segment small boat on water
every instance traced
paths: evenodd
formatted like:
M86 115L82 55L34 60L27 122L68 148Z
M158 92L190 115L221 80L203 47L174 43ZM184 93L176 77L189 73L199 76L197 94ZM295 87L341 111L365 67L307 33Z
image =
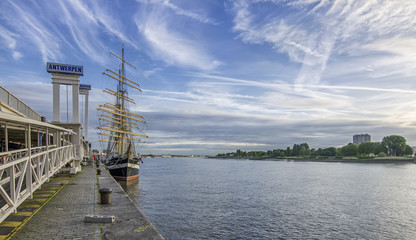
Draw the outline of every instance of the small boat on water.
M99 106L97 110L102 113L99 117L100 125L95 128L100 129L99 135L107 139L100 139L101 142L107 143L105 166L116 180L128 181L138 179L139 175L140 164L142 161L140 155L135 153L135 143L140 142L142 138L147 138L148 136L142 133L139 124L145 124L144 118L139 114L128 111L128 104L135 104L134 100L128 96L128 89L132 88L141 92L140 85L126 77L125 70L125 64L135 67L124 59L124 46L122 49L122 58L110 52L114 56L121 60L121 68L118 73L107 68L103 74L113 79L117 80L117 90L106 89L102 91L107 94L114 96L114 104L108 103Z

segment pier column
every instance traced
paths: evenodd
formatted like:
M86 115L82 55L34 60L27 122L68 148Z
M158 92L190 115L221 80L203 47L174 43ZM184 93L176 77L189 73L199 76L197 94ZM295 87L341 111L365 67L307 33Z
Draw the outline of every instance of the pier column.
M84 151L83 156L86 157L90 156L90 151L88 137L88 108L89 102L88 100L89 92L91 89L91 85L85 84L80 84L79 90L80 95L84 95L85 96L84 111L85 111L84 118L84 138L85 144L82 144L81 149Z
M89 91L91 90L91 85L85 84L80 84L79 89L79 94L85 96L84 111L85 114L83 115L85 116L84 121L84 140L87 141L88 141L88 102Z
M85 97L85 105L84 112L85 110L84 117L85 115L84 122L84 127L85 131L84 132L85 136L85 140L88 141L88 96L90 95L86 94Z
M73 121L71 122L78 123L80 122L79 117L79 84L75 84L73 85L72 86L72 95L73 117Z
M60 84L58 83L53 83L53 122L60 122Z

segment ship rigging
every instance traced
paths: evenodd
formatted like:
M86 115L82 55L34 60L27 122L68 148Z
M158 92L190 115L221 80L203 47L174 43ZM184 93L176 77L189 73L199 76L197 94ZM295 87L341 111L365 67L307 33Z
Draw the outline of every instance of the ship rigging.
M99 134L107 139L100 139L101 142L107 143L106 167L117 180L130 180L138 178L139 168L139 164L141 160L140 156L135 153L135 143L140 142L142 138L149 137L143 133L139 127L139 123L146 123L142 115L128 111L128 104L136 104L133 98L128 97L128 88L142 92L138 83L126 77L125 65L128 65L136 69L136 67L124 59L124 48L123 46L121 58L112 52L109 53L121 61L121 68L118 73L108 68L102 74L117 81L117 89L114 90L106 88L103 92L115 98L114 103L107 103L99 105L97 109L101 113L99 116L100 126L95 127L100 130Z

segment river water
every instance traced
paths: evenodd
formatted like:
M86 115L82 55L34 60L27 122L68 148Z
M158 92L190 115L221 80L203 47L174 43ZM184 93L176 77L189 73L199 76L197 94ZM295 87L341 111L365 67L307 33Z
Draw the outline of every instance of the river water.
M274 161L229 160L192 158L156 158L145 160L141 167L139 184L124 186L143 213L147 216L166 239L416 239L416 164L374 164Z

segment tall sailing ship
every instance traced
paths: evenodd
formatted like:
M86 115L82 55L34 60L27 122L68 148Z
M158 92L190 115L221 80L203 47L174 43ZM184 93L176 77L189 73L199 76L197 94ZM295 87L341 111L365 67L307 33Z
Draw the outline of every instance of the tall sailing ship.
M101 113L99 116L100 126L96 127L101 130L98 134L106 138L99 140L107 144L105 164L111 175L117 180L133 180L138 178L141 159L140 155L135 153L135 143L139 142L143 138L149 137L142 133L139 124L146 123L143 116L129 111L128 104L135 104L134 100L128 96L128 89L132 89L136 91L142 92L138 83L126 77L125 66L126 64L134 68L137 68L124 59L124 48L123 46L121 58L112 52L109 53L121 61L121 68L118 73L107 68L103 75L117 81L117 89L114 90L106 88L103 92L110 95L114 98L114 102L101 105L96 109Z

